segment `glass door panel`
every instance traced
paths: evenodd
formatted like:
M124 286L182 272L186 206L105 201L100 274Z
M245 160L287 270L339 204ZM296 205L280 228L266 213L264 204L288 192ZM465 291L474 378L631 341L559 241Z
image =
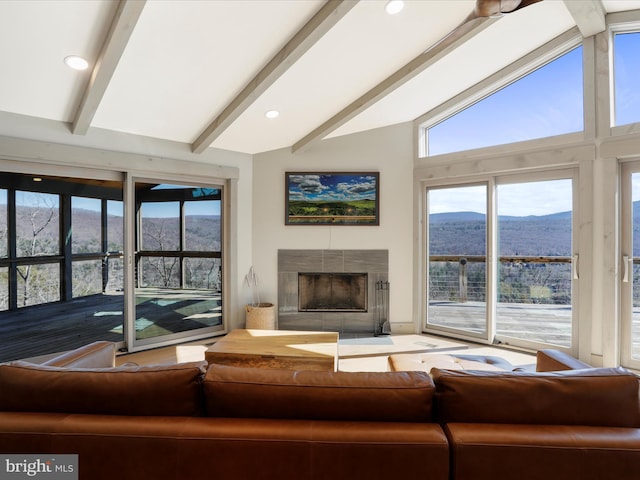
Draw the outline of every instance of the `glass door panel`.
M632 176L632 222L633 268L632 283L633 287L632 292L632 313L630 335L628 339L630 346L630 357L635 362L640 362L640 173L634 173Z
M222 188L207 188L199 186L185 186L146 182L139 182L135 184L136 198L137 232L135 304L135 342L146 343L181 339L222 328L222 231L221 214Z
M497 186L498 288L496 315L496 337L510 337L509 343L525 342L570 348L572 344L572 224L573 187L571 179L554 180L512 184L501 184Z
M640 369L640 172L640 162L623 165L622 218L622 271L621 298L622 304L621 309L623 330L621 338L622 344L622 364L628 368Z
M450 329L473 335L487 337L487 305L486 301L487 269L486 257L487 253L487 185L477 185L449 188L436 188L427 190L427 223L428 227L427 264L428 291L427 314L427 327Z

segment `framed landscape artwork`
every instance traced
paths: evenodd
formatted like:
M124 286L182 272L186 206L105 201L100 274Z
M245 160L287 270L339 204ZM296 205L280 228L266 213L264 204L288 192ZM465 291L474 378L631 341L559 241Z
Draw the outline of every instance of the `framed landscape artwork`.
M285 194L286 198L285 215L285 225L379 225L379 172L285 172Z

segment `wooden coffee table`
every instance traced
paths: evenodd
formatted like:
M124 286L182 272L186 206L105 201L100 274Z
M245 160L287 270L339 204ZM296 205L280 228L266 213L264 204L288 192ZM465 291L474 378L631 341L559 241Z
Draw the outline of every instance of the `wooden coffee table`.
M224 337L211 346L205 353L205 358L209 364L219 364L236 366L298 370L310 370L337 371L338 365L338 333L332 332L297 331L277 330L257 330L237 329L231 331Z

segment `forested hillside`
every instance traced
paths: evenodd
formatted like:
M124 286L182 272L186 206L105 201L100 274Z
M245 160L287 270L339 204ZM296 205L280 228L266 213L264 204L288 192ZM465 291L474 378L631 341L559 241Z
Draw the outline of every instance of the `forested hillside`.
M571 256L571 212L565 212L551 215L518 217L514 216L499 216L498 223L499 255L504 256ZM485 215L473 212L458 212L430 215L429 236L431 255L486 255L486 224Z
M54 255L58 253L60 229L57 208L45 207L19 207L16 217L19 256L46 255ZM100 243L101 227L101 217L99 212L83 209L72 209L72 230L71 235L74 253L93 253L102 251ZM185 218L185 230L187 241L185 249L197 251L220 251L220 216L191 215ZM170 250L179 248L179 238L180 226L177 218L144 218L143 227L146 233L143 242L145 249L163 249ZM123 247L123 220L121 216L107 215L108 251L121 251ZM0 204L0 253L5 250L3 245L7 230L7 210Z

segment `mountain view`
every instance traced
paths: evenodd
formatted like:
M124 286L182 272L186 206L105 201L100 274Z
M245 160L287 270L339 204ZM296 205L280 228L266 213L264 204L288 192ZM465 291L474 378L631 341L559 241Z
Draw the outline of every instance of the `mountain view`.
M71 244L73 254L96 254L94 258L88 257L72 263L73 297L102 293L103 278L102 273L101 214L97 211L76 208L72 210ZM61 246L58 205L18 206L16 210L16 253L18 257L36 257L60 255ZM59 300L59 261L50 263L19 266L17 270L18 292L18 305L25 306ZM221 227L219 215L186 215L185 220L185 241L184 250L199 252L221 252ZM178 218L144 218L142 222L142 250L153 251L180 251L180 224ZM140 286L176 287L180 285L178 257L153 257L144 257L138 268ZM123 217L107 215L108 252L112 254L106 259L108 270L107 291L121 291L123 287L123 266L121 256L113 253L123 251ZM216 258L194 258L185 258L183 266L186 288L220 289L220 260ZM6 205L0 205L0 258L9 256L7 210ZM8 269L0 267L0 310L8 308Z
M497 225L498 239L498 249L500 257L570 257L572 253L571 244L571 211L541 216L499 216ZM498 268L498 301L505 303L524 303L569 304L571 300L571 263L536 262L532 263L514 262L500 262ZM429 251L431 256L486 256L486 219L484 213L468 212L433 214L429 216ZM458 261L431 261L429 267L429 285L430 301L460 301L463 297L470 301L486 302L486 262L470 261L463 268ZM460 290L460 275L465 277L465 293Z
M498 216L498 232L499 252L501 256L571 256L571 211L542 216ZM473 212L457 212L430 215L429 241L431 255L486 255L486 222L484 214Z

